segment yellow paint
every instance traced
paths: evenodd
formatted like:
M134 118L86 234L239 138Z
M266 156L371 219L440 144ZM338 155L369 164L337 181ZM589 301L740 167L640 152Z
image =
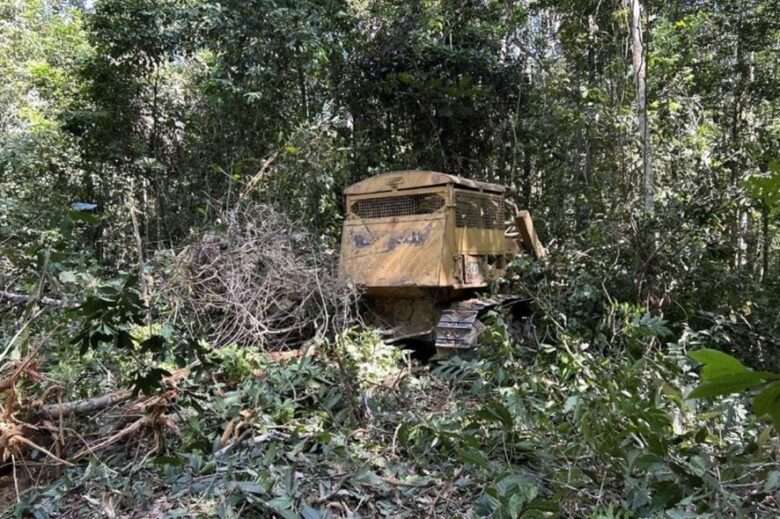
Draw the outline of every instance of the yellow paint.
M492 255L504 254L508 253L506 240L504 235L504 231L499 229L483 229L461 228L455 228L454 233L454 240L457 245L457 249L461 254Z
M455 198L457 191L486 192L503 197L504 188L493 184L481 183L442 173L427 171L402 171L377 175L353 185L345 190L347 213L343 229L340 262L341 274L377 295L391 289L407 290L417 288L463 289L483 287L502 273L501 268L509 258L518 252L517 244L505 236L503 229L456 228ZM428 193L435 193L445 200L443 207L430 214L375 218L362 218L351 212L352 205L356 200L376 199Z
M353 195L383 193L418 188L427 188L437 186L454 185L469 189L498 193L505 193L505 187L495 184L475 181L439 172L429 171L407 170L384 173L371 177L348 187L344 193L349 196Z
M345 223L342 239L341 263L343 272L356 284L371 287L394 287L439 286L440 272L443 268L441 253L445 232L445 212L438 215L369 220L356 218Z

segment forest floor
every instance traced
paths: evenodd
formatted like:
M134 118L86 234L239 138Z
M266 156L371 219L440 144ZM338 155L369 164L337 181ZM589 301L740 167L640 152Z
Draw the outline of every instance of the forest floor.
M580 347L579 351L514 345L498 321L486 331L479 355L429 362L414 361L407 351L383 344L371 330L351 330L313 355L283 360L247 349L227 348L214 352L220 359L211 369L186 375L153 400L142 395L93 413L49 423L49 450L63 454L92 449L70 468L39 452L28 453L30 473L39 484L26 486L24 463L15 468L21 495L6 484L4 496L18 502L2 515L78 518L269 517L297 518L352 517L641 517L666 513L668 517L777 516L780 512L776 496L780 481L777 444L765 426L745 420L740 402L723 400L721 410L701 415L676 389L685 381L684 358L667 354L635 359L605 359ZM77 445L57 445L57 436ZM156 416L134 428L140 417Z

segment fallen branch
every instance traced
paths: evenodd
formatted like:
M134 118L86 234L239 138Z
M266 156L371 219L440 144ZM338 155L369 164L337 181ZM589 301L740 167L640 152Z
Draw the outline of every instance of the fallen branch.
M120 390L115 392L93 398L43 406L37 413L40 416L46 418L56 418L74 415L79 415L94 412L127 400L132 396L132 391L128 390Z
M244 199L267 175L269 168L273 163L279 154L278 150L271 155L271 156L266 159L259 170L246 185L239 197L239 200Z
M22 443L33 449L34 449L46 455L52 459L58 462L71 467L75 466L74 464L57 456L46 449L38 445L33 442L22 436L15 436L12 440L16 442Z
M96 397L85 399L42 406L36 413L39 416L45 418L56 418L74 415L79 415L94 412L128 400L134 395L131 389L123 389L117 391ZM163 385L167 387L175 387L177 383L188 376L191 368L187 367L176 370L162 380ZM148 406L147 401L157 402L156 397L137 403L144 408Z
M76 306L76 305L60 300L44 296L39 298L35 296L31 296L23 294L0 290L0 300L9 302L20 305L27 304L33 302L37 302L45 305L63 308L71 308Z
M26 359L19 362L14 372L8 377L0 381L0 391L4 391L12 388L21 374L31 365L37 356L34 354L29 354Z
M155 418L149 414L138 419L130 425L108 438L94 445L85 447L70 459L76 461L85 456L106 448L139 431L144 427L153 423Z

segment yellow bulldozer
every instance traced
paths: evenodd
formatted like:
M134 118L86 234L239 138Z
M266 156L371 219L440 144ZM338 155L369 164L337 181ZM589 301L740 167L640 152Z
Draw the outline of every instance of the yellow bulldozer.
M490 283L502 275L510 261L523 251L538 258L545 255L545 250L535 232L532 220L527 211L519 211L505 198L506 188L495 184L479 182L440 172L411 170L390 172L374 176L349 186L345 191L345 213L340 256L340 274L364 291L373 316L392 341L432 338L438 352L444 353L473 348L484 326L478 318L489 310L501 306L516 306L524 303L516 297L484 295Z

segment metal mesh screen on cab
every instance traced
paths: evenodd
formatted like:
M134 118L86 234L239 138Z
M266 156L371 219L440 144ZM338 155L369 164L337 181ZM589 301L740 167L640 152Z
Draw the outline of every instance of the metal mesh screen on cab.
M456 226L460 227L486 229L504 229L504 209L502 197L476 193L456 192Z
M367 219L393 217L413 215L430 214L435 212L444 206L445 202L444 198L436 194L416 194L412 195L397 196L359 200L353 203L350 209L351 213L361 218Z

